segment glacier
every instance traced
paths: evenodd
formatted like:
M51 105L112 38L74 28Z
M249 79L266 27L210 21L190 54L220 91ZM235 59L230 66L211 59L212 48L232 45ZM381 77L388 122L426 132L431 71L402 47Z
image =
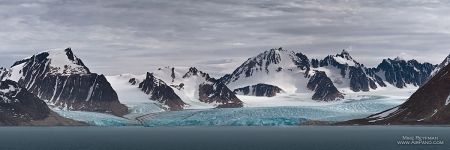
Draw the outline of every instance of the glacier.
M373 92L351 93L346 95L346 99L335 102L317 102L307 98L309 95L282 95L272 98L245 96L240 96L246 107L241 108L191 109L180 111L162 111L159 106L149 100L141 103L134 103L129 106L130 113L123 117L119 117L102 113L74 111L56 109L52 109L62 116L87 123L94 126L134 126L157 127L190 126L297 126L312 121L323 121L336 122L365 117L397 106L405 101L411 94L414 89L395 90L386 89Z
M238 108L218 109L196 110L174 111L157 113L141 123L145 126L151 127L160 126L291 126L300 125L309 121L327 121L334 122L366 117L370 115L396 106L402 103L405 99L392 99L389 97L371 96L356 100L348 100L344 102L332 105L318 106L290 106L268 107L252 107Z

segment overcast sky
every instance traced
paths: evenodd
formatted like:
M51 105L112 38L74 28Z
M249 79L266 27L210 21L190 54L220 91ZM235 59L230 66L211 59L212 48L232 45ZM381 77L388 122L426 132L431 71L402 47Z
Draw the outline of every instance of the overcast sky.
M47 49L71 47L92 71L105 74L142 73L161 66L194 66L216 75L232 71L246 59L271 48L281 47L304 53L313 58L322 58L327 55L337 53L344 49L348 49L354 58L368 66L374 66L384 58L400 56L404 58L438 63L450 53L450 1L426 0L305 0L298 1L270 0L98 0L0 0L0 66L8 67L17 60Z

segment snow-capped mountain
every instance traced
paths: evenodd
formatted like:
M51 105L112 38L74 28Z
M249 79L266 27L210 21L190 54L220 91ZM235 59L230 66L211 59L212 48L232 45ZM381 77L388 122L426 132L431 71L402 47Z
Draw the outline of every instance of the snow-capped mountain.
M131 78L127 79L130 85L134 85L138 89L148 95L150 100L157 101L172 110L180 110L186 108L196 109L199 108L213 108L217 107L221 108L228 107L242 107L243 105L241 101L236 96L227 86L207 74L192 67L187 69L182 68L164 67L153 72L138 76L130 75ZM123 92L119 91L119 94Z
M230 88L237 91L238 94L253 95L256 93L270 93L268 94L256 94L258 96L273 96L282 91L286 93L307 93L312 92L321 93L312 98L316 100L333 100L342 98L342 94L338 91L339 94L334 94L333 92L323 91L329 88L308 88L307 85L310 81L310 77L315 75L317 71L311 71L311 63L307 56L301 53L297 53L280 48L278 49L271 49L247 60L232 73L221 78L221 82L225 83ZM315 82L321 86L327 86L325 82ZM265 85L265 87L272 87L267 92L268 88L258 88L258 86ZM326 74L322 74L322 78L329 78ZM327 84L335 88L333 84ZM254 91L247 92L251 89ZM316 96L321 95L322 97Z
M250 58L246 61L240 66L231 74L226 75L221 78L221 82L225 83L230 89L235 89L244 88L248 86L253 86L259 84L263 84L275 86L289 93L300 92L306 91L306 84L308 80L304 78L298 78L300 77L309 75L309 63L302 63L305 62L309 62L308 58L298 57L294 52L281 49L273 49L264 52L260 54L255 57ZM298 55L303 55L299 53Z
M63 50L53 50L39 53L28 58L18 61L9 69L8 74L2 79L7 79L15 81L32 93L51 104L63 108L71 110L77 110L103 112L111 113L119 116L127 113L127 107L119 103L118 97L116 93L104 76L95 73L91 73L81 60L74 54L70 48Z
M384 82L391 84L398 88L403 88L409 86L413 86L418 87L425 83L435 68L435 66L429 63L420 63L415 60L409 60L407 61L397 57L398 58L392 59L384 59L381 64L379 64L377 68L374 69L377 75L381 76Z
M68 119L66 119L57 115L49 109L46 103L28 91L24 88L20 87L18 83L10 80L6 80L4 81L0 81L0 125L9 125L7 126L16 125L82 125L81 123Z
M353 58L348 51L344 50L340 53L335 55L330 55L321 60L317 59L310 59L305 55L301 53L297 53L280 48L269 50L247 60L232 73L224 76L220 80L237 93L242 95L273 96L282 91L288 93L305 93L314 92L313 99L327 101L339 99L343 98L343 93L375 90L381 87L386 87L391 84L395 87L402 88L409 86L420 86L430 74L434 67L431 63L420 63L414 60L407 61L398 59L385 59L377 68L369 68L360 63ZM267 88L256 88L262 85L273 87L268 90ZM256 94L254 93L271 93L269 94Z
M448 66L442 68L433 78L426 83L420 88L404 103L398 106L382 112L370 116L366 118L347 121L341 124L449 124L450 122L450 65L446 65Z

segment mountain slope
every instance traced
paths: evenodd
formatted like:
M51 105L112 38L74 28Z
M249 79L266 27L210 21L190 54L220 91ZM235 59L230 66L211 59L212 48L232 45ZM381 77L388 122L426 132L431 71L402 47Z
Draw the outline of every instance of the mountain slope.
M85 125L82 123L78 122L68 119L62 117L51 111L48 107L45 102L41 100L25 89L19 86L16 82L9 80L0 81L0 125L6 126L29 125Z
M448 65L441 69L436 75L420 88L404 103L396 107L368 117L367 118L352 120L342 123L343 124L450 124L450 65Z
M91 111L111 113L119 116L127 113L127 107L119 103L119 101L116 93L104 76L95 73L91 73L90 71L79 58L75 56L70 48L63 50L56 50L39 53L28 58L18 61L12 66L6 79L9 79L17 82L26 89L40 98L48 102L61 108L65 108L71 110Z

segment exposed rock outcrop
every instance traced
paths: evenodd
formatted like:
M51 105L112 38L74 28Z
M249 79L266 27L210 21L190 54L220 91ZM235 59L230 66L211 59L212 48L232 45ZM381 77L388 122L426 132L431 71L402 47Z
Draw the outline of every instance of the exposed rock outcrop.
M282 89L276 86L265 84L255 84L257 85L248 86L241 88L235 89L234 92L239 95L243 95L258 96L271 97L275 96L279 93L285 92Z
M330 78L328 78L324 71L316 71L316 73L312 76L307 85L308 89L309 89L315 92L312 98L313 100L332 101L338 99L342 99L344 98L344 94L343 94L337 90Z

